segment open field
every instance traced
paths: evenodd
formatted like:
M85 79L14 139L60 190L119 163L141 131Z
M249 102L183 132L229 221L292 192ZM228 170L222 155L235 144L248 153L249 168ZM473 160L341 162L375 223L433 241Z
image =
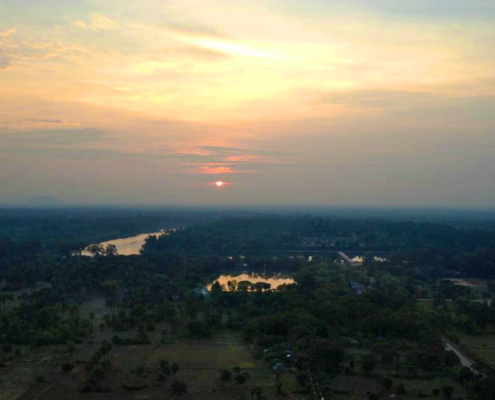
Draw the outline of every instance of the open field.
M495 331L492 331L484 333L470 335L460 332L456 332L456 334L461 340L461 346L467 348L471 352L478 355L481 359L493 367L495 367Z
M75 352L68 352L66 346L48 346L40 347L18 346L22 351L22 356L16 357L1 371L0 384L0 400L33 399L53 400L57 399L158 399L171 398L170 385L174 378L182 380L188 384L188 392L182 399L251 399L250 388L256 386L263 388L264 393L271 398L276 398L276 385L275 377L263 360L256 360L250 347L242 341L240 334L228 331L217 332L211 339L192 340L185 337L184 321L177 326L174 334L168 333L166 344L161 343L162 331L170 332L170 327L166 324L158 324L154 332L148 332L151 344L147 345L114 346L109 356L112 366L105 370L105 376L99 385L108 393L80 393L86 382L85 365L97 350L102 340L110 340L117 333L122 337L135 337L136 332L115 332L106 327L102 332L97 328L104 315L110 312L103 299L99 298L87 302L80 307L81 313L86 317L92 314L95 331L84 343L76 345ZM232 379L227 382L220 382L220 369L231 369L236 366L249 373L250 377L246 384L240 385ZM179 363L180 370L175 377L170 377L164 382L158 380L160 359ZM71 373L63 373L60 368L61 364L68 361L76 365ZM123 388L124 383L131 386L143 386L140 390L130 391ZM300 396L289 394L288 399L304 399ZM38 376L43 376L45 382L35 382ZM291 376L286 382L294 382L295 378ZM143 372L136 372L143 367Z
M454 397L461 397L466 396L465 389L457 383L452 378L442 377L428 380L424 379L393 379L393 387L389 390L385 390L378 379L359 375L345 376L347 375L341 375L330 382L333 389L336 389L340 394L335 395L334 399L356 399L363 400L367 399L367 392L375 392L381 394L381 398L388 398L390 395L398 393L396 389L399 383L403 383L407 391L406 395L397 396L402 400L412 400L418 398L418 393L422 392L427 395L430 400L442 400L443 396L432 396L432 389L440 388L444 385L449 385L455 388Z

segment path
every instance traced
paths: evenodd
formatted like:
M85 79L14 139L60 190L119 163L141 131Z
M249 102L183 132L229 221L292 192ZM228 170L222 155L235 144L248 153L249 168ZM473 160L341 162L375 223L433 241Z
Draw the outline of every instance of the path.
M477 374L478 372L473 368L474 362L463 354L452 342L447 339L443 339L444 346L445 350L449 351L453 351L459 359L462 365L468 368L472 371Z
M353 261L352 259L343 252L341 251L337 251L338 255L344 260L344 262L352 266L358 266L362 265L361 263Z

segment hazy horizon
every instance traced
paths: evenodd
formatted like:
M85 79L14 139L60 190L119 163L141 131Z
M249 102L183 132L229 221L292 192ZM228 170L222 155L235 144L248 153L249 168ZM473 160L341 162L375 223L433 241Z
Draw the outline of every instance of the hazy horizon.
M142 205L396 207L495 209L495 57L495 5L483 0L423 0L404 2L388 0L361 0L339 1L247 0L237 5L229 1L165 0L83 0L76 2L64 0L0 0L0 133L0 205L21 205L38 196L49 196L73 205ZM227 183L217 188L216 181Z

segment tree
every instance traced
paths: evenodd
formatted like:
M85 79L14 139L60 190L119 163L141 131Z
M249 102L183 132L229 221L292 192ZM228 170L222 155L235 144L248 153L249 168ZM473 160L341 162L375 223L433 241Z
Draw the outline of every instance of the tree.
M308 380L308 374L304 372L302 372L297 375L297 380L300 386L302 387L306 387Z
M393 380L391 378L387 377L385 377L382 381L383 386L386 390L390 390L393 384Z
M190 321L187 326L190 336L197 338L209 338L211 335L211 330L209 326L203 321Z
M227 282L227 287L228 285L229 290L233 292L236 291L237 287L237 282L236 280L232 280Z
M254 387L250 389L251 395L251 400L260 400L264 399L263 395L263 391L262 388L258 387Z
M369 354L365 356L364 355L363 360L362 369L367 373L371 373L376 368L377 362L375 355Z
M116 256L118 253L116 245L112 244L108 244L105 249L104 251L104 255L107 256Z
M161 370L162 373L167 376L170 375L171 369L168 361L163 359L159 360L159 366Z
M76 351L76 347L74 342L70 341L68 341L67 344L67 352L70 353L74 353Z
M172 383L171 388L172 394L176 396L180 396L188 392L188 388L187 384L183 381L179 380L174 380Z
M227 369L223 369L221 370L220 371L220 379L225 382L230 380L232 375L232 374L231 370Z
M397 389L397 393L400 395L405 395L407 392L403 383L399 383Z
M89 319L90 317L91 324L94 330L94 323L95 315L92 311L89 315Z
M92 255L94 257L103 255L105 251L104 247L100 244L92 244L86 248L86 251Z
M171 364L170 369L170 370L174 375L174 377L179 370L180 370L180 367L178 363L175 362Z
M212 285L210 291L213 297L217 297L221 295L222 293L222 288L221 284L217 281L215 281Z
M61 365L61 370L66 373L69 373L73 370L74 366L75 365L69 362L66 362Z
M442 392L445 399L451 399L453 395L454 391L454 389L452 386L448 385L443 385L442 388Z
M260 293L266 290L270 290L271 286L271 284L264 282L258 282L253 285L251 287L259 293Z
M238 384L242 384L246 383L249 378L250 380L250 374L246 372L240 372L242 373L238 373L235 377L235 379Z
M252 286L252 283L249 281L246 280L238 282L237 289L239 291L246 292L250 290Z

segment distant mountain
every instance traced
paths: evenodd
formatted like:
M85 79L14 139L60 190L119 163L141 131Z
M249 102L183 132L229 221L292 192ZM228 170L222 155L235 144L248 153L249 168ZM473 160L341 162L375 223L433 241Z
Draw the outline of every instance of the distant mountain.
M63 204L59 199L49 196L39 196L29 199L28 199L26 203L32 206L41 207L51 206L55 206Z

